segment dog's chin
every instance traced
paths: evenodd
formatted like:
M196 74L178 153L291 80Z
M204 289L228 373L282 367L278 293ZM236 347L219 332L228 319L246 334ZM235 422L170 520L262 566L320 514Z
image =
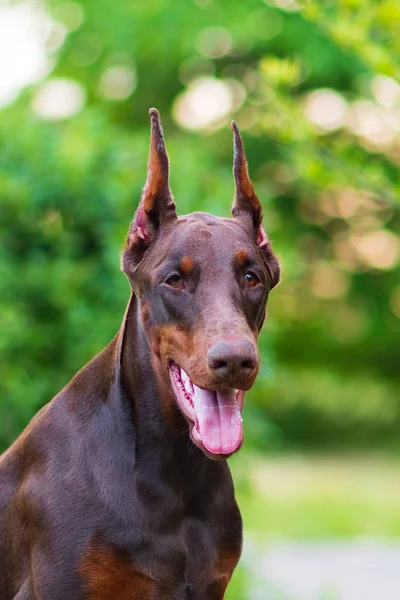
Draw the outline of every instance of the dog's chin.
M193 383L185 371L171 360L168 368L172 388L178 406L189 423L190 436L194 444L203 451L206 456L215 460L220 460L228 458L240 448L243 442L242 409L245 391L230 388L220 391L201 388Z

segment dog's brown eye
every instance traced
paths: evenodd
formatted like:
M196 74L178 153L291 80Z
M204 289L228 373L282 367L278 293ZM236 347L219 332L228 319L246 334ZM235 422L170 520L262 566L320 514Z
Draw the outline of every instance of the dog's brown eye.
M245 276L246 287L249 288L253 288L257 286L260 282L260 280L257 275L256 275L251 271L246 271L244 278Z
M164 283L171 287L175 289L183 289L184 286L183 281L181 277L178 273L176 273L167 278Z

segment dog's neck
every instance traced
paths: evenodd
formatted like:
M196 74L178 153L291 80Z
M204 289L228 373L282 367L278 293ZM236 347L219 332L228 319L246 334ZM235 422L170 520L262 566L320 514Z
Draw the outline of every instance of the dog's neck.
M207 458L190 440L188 427L176 404L171 407L171 390L169 382L161 372L161 368L157 358L150 347L140 319L140 308L137 298L132 294L120 333L119 372L120 385L124 393L124 401L133 421L135 434L135 456L137 466L142 462L148 467L164 474L185 478L186 487L191 478L196 485L202 480L202 473L206 477L215 472L226 468L226 464L218 463Z

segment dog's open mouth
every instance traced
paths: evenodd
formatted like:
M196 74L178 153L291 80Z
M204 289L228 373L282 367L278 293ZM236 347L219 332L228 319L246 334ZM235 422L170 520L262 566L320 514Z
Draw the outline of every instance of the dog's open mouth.
M229 455L238 450L243 440L243 431L241 410L245 392L231 388L221 391L206 390L195 385L183 369L171 361L168 367L172 386L178 405L186 417L192 424L191 436L196 445L202 447L209 453L213 455Z

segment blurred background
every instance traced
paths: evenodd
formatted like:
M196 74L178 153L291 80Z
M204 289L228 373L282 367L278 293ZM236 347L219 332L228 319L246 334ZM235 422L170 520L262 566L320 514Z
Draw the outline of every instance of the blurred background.
M400 150L400 4L395 0L328 0L301 2L294 0L151 0L147 2L92 0L26 1L0 4L0 451L12 443L33 416L88 360L108 343L120 325L130 286L119 269L119 254L145 179L149 136L148 107L156 106L161 111L171 163L171 185L181 214L197 209L228 216L233 192L230 120L233 116L242 130L252 177L264 207L265 225L283 265L282 283L270 296L268 320L261 337L263 366L255 388L248 394L245 415L246 446L231 462L245 525L245 552L228 591L227 600L397 600L400 596L400 479L399 475L400 379L400 214L398 201Z

